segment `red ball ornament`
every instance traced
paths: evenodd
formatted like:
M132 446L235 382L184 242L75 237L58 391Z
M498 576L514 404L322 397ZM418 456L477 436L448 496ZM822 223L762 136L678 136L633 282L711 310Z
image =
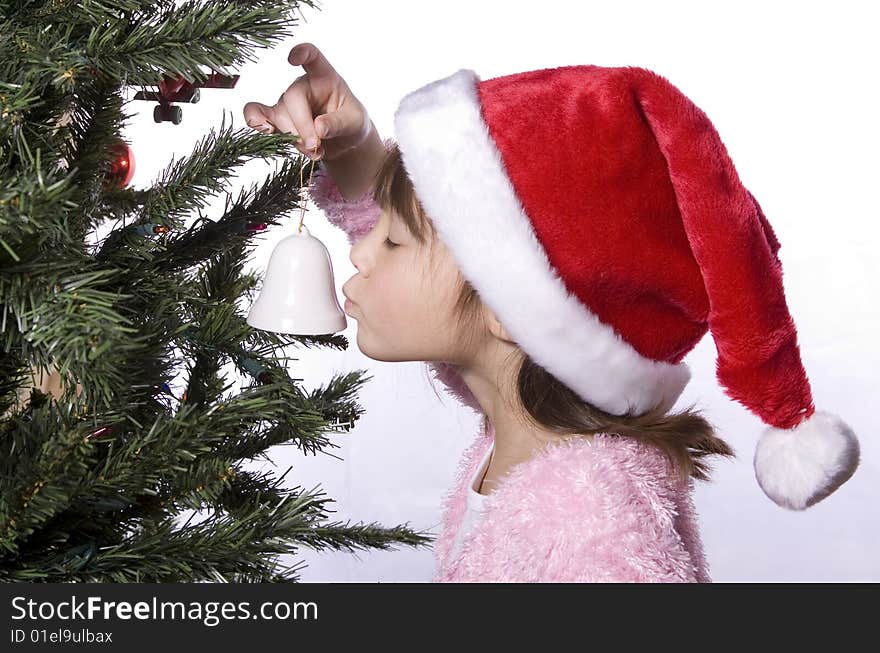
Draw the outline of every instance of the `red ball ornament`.
M109 183L113 183L120 188L125 187L133 177L135 169L135 160L133 151L125 141L119 141L110 148L111 158L111 165L105 183L105 188Z

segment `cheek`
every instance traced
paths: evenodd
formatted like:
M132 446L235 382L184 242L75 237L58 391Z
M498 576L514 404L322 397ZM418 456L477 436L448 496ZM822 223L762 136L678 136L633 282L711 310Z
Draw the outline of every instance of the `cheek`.
M456 298L457 268L450 262L440 261L433 267L428 259L409 257L374 269L363 297L362 314L359 324L357 338L359 348L367 356L377 360L393 362L405 361L458 360L462 354L462 341L457 333L452 307Z
M409 264L390 266L382 271L382 275L374 278L375 283L371 291L376 301L373 314L379 322L393 328L400 333L407 330L415 322L422 323L426 314L430 312L430 282L422 284L421 271Z
M449 270L443 264L432 270L427 260L401 257L394 265L389 265L374 274L370 290L371 301L369 315L371 325L377 328L392 330L403 339L432 339L449 332L449 318L454 297L449 286L457 277L449 274Z
M412 310L419 305L416 292L411 281L404 272L395 267L383 270L381 274L372 276L370 289L371 302L369 308L369 315L371 324L377 327L385 326L391 329L399 330L401 325L405 323L407 314L411 314Z

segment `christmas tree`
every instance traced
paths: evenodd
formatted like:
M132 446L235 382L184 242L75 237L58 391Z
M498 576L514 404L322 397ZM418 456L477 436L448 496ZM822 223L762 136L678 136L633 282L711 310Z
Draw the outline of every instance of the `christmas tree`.
M0 582L274 582L299 580L298 566L281 566L280 557L306 545L317 550L427 545L432 537L406 528L327 522L327 498L317 489L283 488L284 475L248 471L244 466L274 445L290 444L312 454L334 445L333 435L348 432L361 413L355 393L368 378L363 370L334 376L325 386L306 392L281 362L280 349L291 346L348 348L343 335L291 336L250 328L244 318L260 280L243 269L261 231L287 221L306 200L303 185L318 164L298 154L293 134L262 134L222 122L196 145L191 155L171 163L150 188L131 188L132 151L121 135L130 115L123 89L139 87L147 98L188 89L197 102L199 85L220 87L237 79L229 70L254 57L252 53L290 35L302 3L287 0L188 2L2 1L0 115L0 295L3 344L0 365ZM281 162L266 180L227 198L224 212L212 218L192 215L220 192L235 169L253 158ZM180 106L157 103L154 119L180 122ZM221 370L232 364L246 382L237 387Z

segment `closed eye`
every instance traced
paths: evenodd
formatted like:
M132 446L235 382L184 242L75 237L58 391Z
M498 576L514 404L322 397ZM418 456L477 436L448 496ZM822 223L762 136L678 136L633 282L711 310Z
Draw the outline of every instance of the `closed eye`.
M387 236L384 242L389 248L393 248L399 246L399 244L395 243L393 243Z

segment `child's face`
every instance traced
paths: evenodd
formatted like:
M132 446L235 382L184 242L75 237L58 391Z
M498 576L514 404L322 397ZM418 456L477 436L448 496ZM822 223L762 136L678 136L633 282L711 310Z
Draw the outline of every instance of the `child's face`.
M358 321L357 341L359 349L371 359L390 362L413 361L439 361L460 362L466 355L454 330L452 306L457 296L458 268L450 252L438 238L421 245L393 211L384 208L372 230L351 248L350 258L358 271L343 287L343 291L354 304L345 312ZM386 243L386 237L398 246L392 247ZM432 261L429 250L432 246L434 251Z

